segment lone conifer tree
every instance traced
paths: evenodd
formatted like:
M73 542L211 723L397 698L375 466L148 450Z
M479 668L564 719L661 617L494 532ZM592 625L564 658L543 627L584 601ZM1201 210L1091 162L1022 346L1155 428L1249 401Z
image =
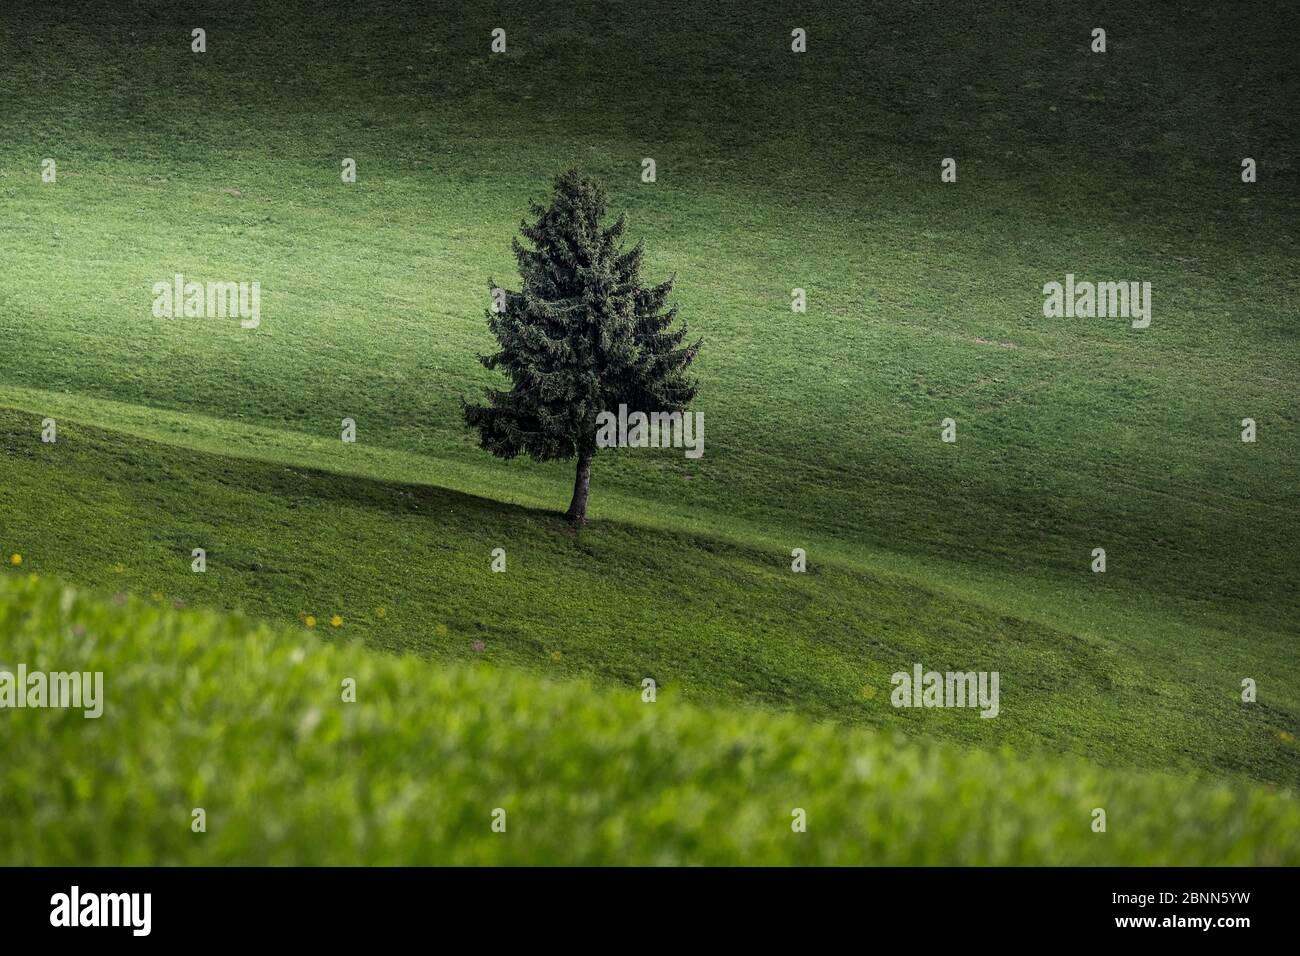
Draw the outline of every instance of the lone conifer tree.
M663 309L674 281L646 287L641 283L642 243L624 252L625 215L605 227L606 193L599 184L571 169L556 177L551 205L530 204L535 221L521 223L521 233L533 248L511 240L522 282L519 292L493 289L494 307L488 313L488 326L500 344L500 351L480 359L489 370L501 369L512 379L509 390L488 389L486 405L464 405L465 423L478 430L481 446L499 457L512 458L523 451L539 461L577 457L576 479L567 517L576 524L585 523L591 462L596 450L596 417L603 411L617 409L620 403L641 411L683 411L696 394L697 383L686 373L702 342L682 347L687 327L673 328L677 308Z

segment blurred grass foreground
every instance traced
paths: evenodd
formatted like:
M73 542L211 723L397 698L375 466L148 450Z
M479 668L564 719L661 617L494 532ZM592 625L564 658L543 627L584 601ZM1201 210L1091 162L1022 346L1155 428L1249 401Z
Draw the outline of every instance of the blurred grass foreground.
M1098 769L1081 762L973 751L749 709L706 709L677 702L670 693L644 703L640 686L621 691L474 666L379 655L296 631L274 631L235 615L181 611L122 596L103 600L10 567L0 574L0 672L103 672L103 714L96 720L73 708L5 708L0 713L0 864L1300 864L1300 801L1272 787Z

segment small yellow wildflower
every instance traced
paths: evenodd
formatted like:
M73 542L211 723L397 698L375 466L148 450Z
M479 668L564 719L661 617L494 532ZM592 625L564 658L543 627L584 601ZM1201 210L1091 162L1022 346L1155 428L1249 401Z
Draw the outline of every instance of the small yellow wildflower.
M340 615L336 614L331 617L330 621L330 625L335 628L341 627L343 623L343 619Z
M316 624L316 618L312 615L308 614L304 619L305 625L309 628L314 628Z
M20 553L15 553L11 555L10 560L11 565L16 566L21 565L23 559Z

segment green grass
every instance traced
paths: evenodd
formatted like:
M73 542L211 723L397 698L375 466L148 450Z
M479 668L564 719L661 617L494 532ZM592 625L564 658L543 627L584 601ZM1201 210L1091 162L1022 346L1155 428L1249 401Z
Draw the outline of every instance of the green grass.
M133 599L116 606L45 581L15 575L0 579L0 647L34 669L103 671L105 706L98 720L60 709L6 712L0 731L9 785L0 790L0 862L6 864L626 864L1300 864L1300 802L1271 788L1105 771L1077 761L1027 761L1008 752L973 753L756 711L700 709L667 694L644 704L635 690L612 692L577 682L556 683L482 665L445 667L409 656L388 657L253 625L238 617L161 609ZM356 680L356 703L341 701L344 678ZM1092 832L1093 809L1106 810L1106 833ZM807 832L792 832L793 809L806 811ZM206 832L192 832L193 809L206 812ZM496 808L506 811L504 834L490 830Z
M1284 783L1295 782L1300 756L1274 685L1283 649L1248 645L1212 654L1216 632L1181 628L1180 653L1068 631L999 609L960 591L926 588L896 571L814 558L807 574L792 574L787 551L606 519L575 536L558 515L416 484L212 455L73 425L51 446L33 440L40 422L30 415L0 411L0 448L25 464L0 493L5 512L39 513L45 503L57 503L41 521L4 538L24 559L21 570L203 605L238 604L248 613L274 622L311 614L332 639L358 637L374 647L461 660L477 657L554 676L583 676L635 690L646 676L687 699L771 707L984 746L1011 745L1025 752L1071 752L1105 765L1209 770ZM938 670L997 670L1001 680L1001 714L990 721L972 710L896 709L890 705L891 675L916 663ZM1261 683L1261 702L1247 706L1239 698L1243 673ZM491 572L492 549L506 548L506 573ZM194 547L207 551L207 573L191 572ZM338 630L326 625L335 613L344 619Z
M939 3L825 4L796 18L774 2L749 3L743 16L666 3L603 5L581 17L548 3L412 8L308 2L184 12L164 3L85 4L74 17L39 3L7 4L0 22L0 554L105 595L119 590L232 609L283 627L302 613L345 619L328 637L448 663L480 655L531 682L545 674L630 693L648 675L691 704L786 711L1045 760L1058 753L1123 771L1143 767L1292 786L1300 782L1300 661L1297 657L1300 417L1297 413L1297 82L1289 60L1295 6L1271 1L1244 8L1196 2L1174 11L1102 3L1085 14L1026 1L974 12ZM488 277L510 283L509 237L554 173L573 162L603 179L647 248L649 277L675 274L682 315L707 342L698 362L707 451L698 463L676 454L601 454L593 467L592 526L575 539L546 511L566 505L570 466L492 461L460 425L459 402L493 380L474 359L493 347L484 322ZM889 674L918 662L932 668L1000 671L1002 716L889 707ZM173 275L262 282L263 326L151 317L151 284ZM1041 286L1064 275L1153 282L1154 322L1043 319ZM795 718L738 713L725 719L774 729ZM809 29L809 54L788 54L793 25ZM492 27L508 29L510 53L487 54ZM1094 25L1107 27L1110 53L1086 52ZM808 549L810 574L788 572L792 547ZM208 574L189 573L190 548L209 549ZM39 420L58 417L60 442L40 443ZM210 52L190 54L189 30L206 26ZM341 418L357 419L359 445L338 442ZM957 157L958 183L940 184L939 159ZM1240 183L1241 157L1259 160L1259 183ZM641 157L657 158L659 182L639 182ZM339 182L342 157L358 159L358 184ZM790 313L791 288L808 289L808 314ZM957 445L938 441L945 416L959 420ZM1245 416L1260 422L1256 445L1237 438ZM507 574L489 573L492 548L508 550ZM1106 575L1087 569L1094 546L1108 550ZM39 182L45 156L58 159L58 184ZM1259 682L1259 703L1239 702L1244 677Z

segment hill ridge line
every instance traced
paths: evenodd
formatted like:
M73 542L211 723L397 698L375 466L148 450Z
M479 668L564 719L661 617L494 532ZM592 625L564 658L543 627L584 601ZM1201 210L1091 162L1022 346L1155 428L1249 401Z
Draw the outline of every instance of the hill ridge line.
M482 493L485 467L376 445L362 445L359 450L371 467L338 468L336 462L307 455L311 445L326 449L338 443L336 439L184 411L118 401L80 393L57 392L0 384L0 408L31 415L56 415L67 421L103 432L124 435L162 447L177 447L200 453L383 482L436 488L484 501L517 506L560 517L554 502L522 489L523 482L511 475L506 496L498 497ZM717 521L714 512L689 513L663 503L612 492L593 507L596 522L721 544L756 552L774 550L785 556L790 543L817 549L815 564L904 584L1015 620L1039 625L1080 640L1094 641L1107 635L1077 631L1068 626L1063 613L1028 613L1026 608L1010 610L996 593L978 590L956 565L931 558L891 551L874 544L859 545L861 555L850 555L847 543L785 528L757 529L747 523L730 519L730 533L706 522ZM275 445L276 454L267 457L249 452L249 445L236 445L218 434L221 427L270 442L285 437L292 439L290 447ZM1027 578L1017 590L1026 598L1034 596L1050 578ZM431 481L427 473L433 467L460 474L460 482ZM555 484L557 496L567 496L568 485L534 474L528 477L530 484ZM639 520L632 515L639 510L660 520ZM202 426L198 440L185 426ZM108 422L110 410L124 417ZM1140 609L1126 604L1126 616ZM170 435L167 426L184 430ZM156 421L151 425L143 421L146 415ZM492 478L500 486L500 474Z

